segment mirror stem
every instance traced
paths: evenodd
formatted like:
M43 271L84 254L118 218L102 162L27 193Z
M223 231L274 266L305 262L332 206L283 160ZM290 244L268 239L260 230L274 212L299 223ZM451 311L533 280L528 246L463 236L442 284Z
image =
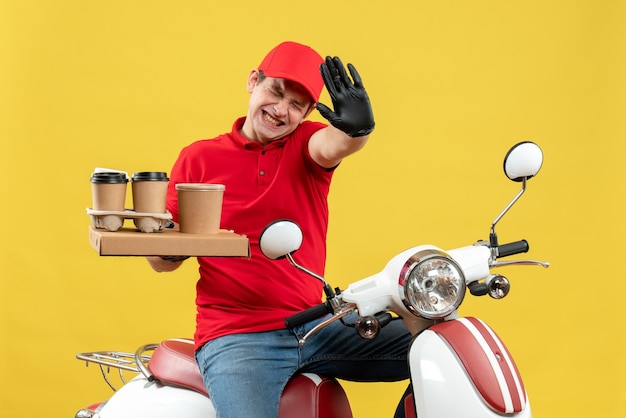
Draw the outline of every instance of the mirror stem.
M327 285L327 283L325 279L317 274L297 264L293 258L291 253L287 253L286 257L292 265L293 266L298 269L306 273L319 280L325 285Z
M523 176L522 183L522 189L496 218L493 222L491 226L491 234L495 236L495 227L496 225L500 220L509 210L519 199L525 191L526 189L526 184L527 178Z
M324 285L324 291L327 299L331 299L336 296L334 291L330 285L326 281L324 278L317 274L296 263L293 258L292 253L287 253L286 258L288 259L292 266L321 281Z

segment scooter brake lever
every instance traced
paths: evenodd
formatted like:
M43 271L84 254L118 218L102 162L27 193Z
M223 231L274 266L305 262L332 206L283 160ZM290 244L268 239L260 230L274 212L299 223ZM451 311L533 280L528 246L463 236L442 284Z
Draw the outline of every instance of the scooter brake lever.
M549 268L550 264L549 262L545 262L533 260L511 260L507 261L497 261L493 263L492 267L499 267L515 265L532 265L541 266L545 268Z
M351 303L345 305L335 312L332 316L325 320L321 322L314 327L301 338L298 342L300 346L304 346L308 338L314 335L331 323L344 317L353 312L356 308L356 304Z

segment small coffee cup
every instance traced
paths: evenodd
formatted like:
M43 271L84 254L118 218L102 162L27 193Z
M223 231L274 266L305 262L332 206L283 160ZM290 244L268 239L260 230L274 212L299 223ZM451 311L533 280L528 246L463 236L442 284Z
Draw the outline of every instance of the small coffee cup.
M166 209L166 203L167 191L169 180L165 172L138 172L133 174L132 179L132 192L133 208L135 212L142 213L148 213L163 214Z
M125 173L113 172L97 172L92 174L90 181L92 185L93 210L112 211L124 211L128 179Z

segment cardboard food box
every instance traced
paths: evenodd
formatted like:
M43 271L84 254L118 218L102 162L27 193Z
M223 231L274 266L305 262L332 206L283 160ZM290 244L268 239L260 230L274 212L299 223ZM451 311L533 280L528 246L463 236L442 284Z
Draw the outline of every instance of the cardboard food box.
M100 256L148 256L152 255L167 256L234 256L249 257L249 242L247 237L227 230L221 230L218 234L204 235L188 234L182 233L175 229L169 229L156 233L145 233L133 228L124 228L111 232L89 226L89 240L91 245Z

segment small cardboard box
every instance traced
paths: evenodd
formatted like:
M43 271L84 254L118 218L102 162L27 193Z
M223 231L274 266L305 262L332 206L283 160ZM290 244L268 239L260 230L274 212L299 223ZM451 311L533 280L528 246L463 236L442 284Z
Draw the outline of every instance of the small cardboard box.
M89 240L91 245L100 256L149 256L153 255L166 256L236 256L249 257L249 242L246 236L236 234L230 231L222 230L217 234L206 235L184 234L175 229L169 229L156 233L145 233L134 229L124 228L111 232L89 226Z

